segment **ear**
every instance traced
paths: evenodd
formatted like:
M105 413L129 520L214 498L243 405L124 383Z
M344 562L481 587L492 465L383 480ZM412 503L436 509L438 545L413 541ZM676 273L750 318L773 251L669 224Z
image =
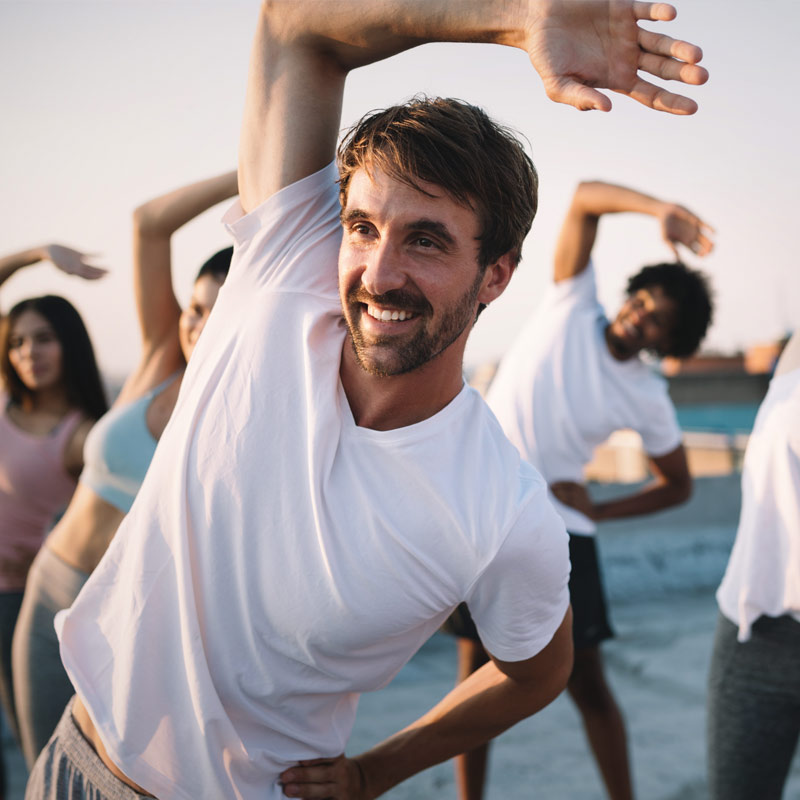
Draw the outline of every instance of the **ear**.
M505 290L511 278L516 267L516 263L510 253L505 253L496 262L486 267L482 283L477 298L480 303L488 304L499 297Z

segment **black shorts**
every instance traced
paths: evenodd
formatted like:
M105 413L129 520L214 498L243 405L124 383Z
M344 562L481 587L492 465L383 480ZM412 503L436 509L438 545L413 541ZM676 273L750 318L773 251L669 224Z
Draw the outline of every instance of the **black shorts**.
M608 620L605 597L599 565L595 536L569 534L569 552L571 564L569 591L573 614L573 642L576 650L595 646L614 635ZM477 630L465 603L461 603L442 626L442 631L458 637L480 642Z
M608 619L605 595L599 563L595 537L569 533L569 550L571 565L569 584L570 599L573 613L573 642L576 650L592 647L614 636Z

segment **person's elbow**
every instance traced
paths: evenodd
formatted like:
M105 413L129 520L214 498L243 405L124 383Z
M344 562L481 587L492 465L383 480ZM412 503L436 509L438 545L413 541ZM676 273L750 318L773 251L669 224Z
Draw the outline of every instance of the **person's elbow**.
M690 474L688 473L670 479L667 484L669 491L669 500L668 505L673 506L682 504L686 502L691 498L693 491L693 480Z
M677 491L679 496L678 503L685 503L690 499L693 493L693 480L690 474L688 475L680 481Z
M572 634L572 610L569 606L562 622L550 642L537 658L535 667L524 676L519 676L518 684L521 690L520 705L520 718L529 717L551 703L566 689L573 668L574 650Z
M557 650L554 656L554 664L551 671L553 676L553 696L549 702L553 700L565 690L573 670L574 660L574 644L572 632L572 624L573 620L572 609L570 605L561 624L554 637L553 641L557 646Z
M601 181L588 180L579 183L574 191L569 212L577 217L582 218L597 220L600 216L597 211L597 199L598 195L602 190L603 185Z
M133 213L133 228L135 237L152 237L162 235L164 232L163 214L159 212L160 206L154 201L149 201L137 207Z

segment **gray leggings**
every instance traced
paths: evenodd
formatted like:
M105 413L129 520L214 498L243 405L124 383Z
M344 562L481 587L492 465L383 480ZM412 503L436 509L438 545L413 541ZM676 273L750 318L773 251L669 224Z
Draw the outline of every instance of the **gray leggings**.
M29 770L52 734L74 690L61 662L58 641L54 628L54 617L58 611L71 605L89 576L66 564L45 545L40 549L29 571L24 597L13 639L12 658L17 719L22 749Z
M721 614L717 626L709 678L707 729L709 795L712 800L780 800L800 731L800 623L788 616L774 618L763 616L754 623L751 640L742 644L736 640L737 627Z
M72 717L73 701L69 701L52 737L38 759L31 773L26 787L25 800L135 800L145 798L117 778L105 765L77 727Z

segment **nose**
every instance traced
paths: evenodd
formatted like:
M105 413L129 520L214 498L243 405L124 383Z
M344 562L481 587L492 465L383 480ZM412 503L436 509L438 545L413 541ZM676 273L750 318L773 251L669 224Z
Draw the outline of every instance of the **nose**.
M642 309L633 309L630 315L631 321L634 325L640 326L645 320L647 316L647 312Z
M33 338L26 338L22 340L20 345L19 350L21 357L28 359L32 357L35 350L35 344Z
M390 291L402 288L406 282L406 275L402 267L401 258L389 242L384 241L370 251L367 256L364 270L361 276L361 281L366 291L375 296L381 295Z

